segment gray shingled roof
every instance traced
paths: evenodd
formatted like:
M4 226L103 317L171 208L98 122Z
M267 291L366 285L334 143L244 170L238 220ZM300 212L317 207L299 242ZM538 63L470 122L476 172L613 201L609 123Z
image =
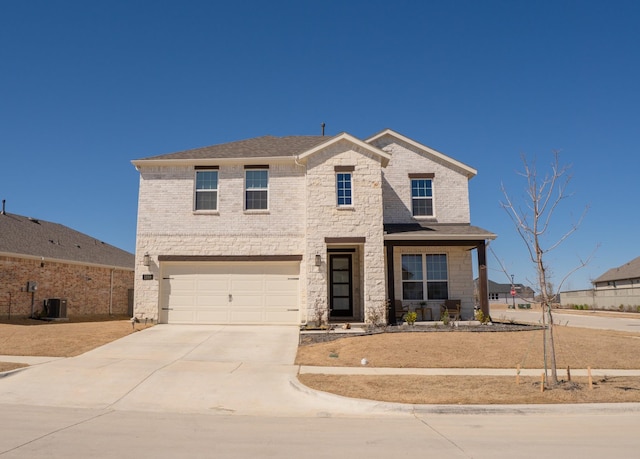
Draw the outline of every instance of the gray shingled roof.
M638 257L619 267L611 269L599 277L594 280L593 283L606 282L612 281L621 280L635 279L640 278L640 257Z
M468 240L487 239L495 239L496 235L479 227L466 224L417 223L411 223L407 224L384 224L384 230L389 239L400 237L405 238L413 238L423 240L470 239Z
M492 293L501 293L510 294L512 284L508 283L499 283L489 280L488 281L488 291ZM518 295L524 294L535 293L530 287L520 284L516 283L512 285L517 289Z
M302 153L322 143L329 141L333 137L323 136L289 136L285 137L264 136L255 138L210 146L145 158L145 160L152 160L207 159L252 158L283 156L290 156Z
M67 227L59 224L12 214L0 214L0 253L6 253L39 257L60 260L122 268L134 269L134 255L130 253Z

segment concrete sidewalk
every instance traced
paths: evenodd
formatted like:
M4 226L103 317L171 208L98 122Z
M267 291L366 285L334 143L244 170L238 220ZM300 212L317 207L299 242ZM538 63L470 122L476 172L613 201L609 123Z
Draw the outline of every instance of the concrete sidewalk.
M369 375L373 376L390 375L451 376L516 376L517 369L466 368L391 368L369 367L330 367L300 366L299 371L300 374L321 374L344 375ZM629 370L621 369L591 369L592 376L640 376L640 370L633 369ZM540 376L544 371L544 369L520 369L520 376ZM588 369L571 369L571 376L588 376ZM566 373L566 370L558 370L559 377Z

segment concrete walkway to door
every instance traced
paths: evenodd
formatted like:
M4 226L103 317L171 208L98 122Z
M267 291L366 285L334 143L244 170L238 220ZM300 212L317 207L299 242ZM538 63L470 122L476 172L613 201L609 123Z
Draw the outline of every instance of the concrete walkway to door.
M55 360L0 376L0 404L8 404L143 411L198 412L279 416L320 414L327 409L327 402L295 389L293 385L298 369L294 364L298 341L299 327L292 326L158 325L113 342L77 357Z

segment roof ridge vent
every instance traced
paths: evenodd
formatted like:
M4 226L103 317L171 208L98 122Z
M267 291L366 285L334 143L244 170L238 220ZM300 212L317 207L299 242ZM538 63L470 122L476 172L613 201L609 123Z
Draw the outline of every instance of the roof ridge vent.
M28 217L29 220L37 224L40 224L40 221L37 219L32 217Z

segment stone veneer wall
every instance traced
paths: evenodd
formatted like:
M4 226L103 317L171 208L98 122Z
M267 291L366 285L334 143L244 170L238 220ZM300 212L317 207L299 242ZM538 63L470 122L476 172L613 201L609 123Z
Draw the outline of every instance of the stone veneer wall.
M32 294L27 291L27 282L36 281L39 287L34 294L34 313L42 312L44 299L58 298L67 300L67 316L98 315L123 315L128 313L128 293L134 286L134 270L93 266L51 261L47 260L42 267L40 259L31 259L2 256L0 260L0 316L5 317L28 317L32 311Z
M367 238L362 251L363 266L361 270L362 275L364 319L368 319L372 308L384 308L386 296L382 215L382 180L380 158L366 150L354 147L350 142L342 141L310 156L307 163L306 190L307 212L306 225L308 229L306 241L306 280L308 320L313 320L312 314L317 306L326 308L328 297L328 275L326 237L342 238L361 237ZM352 176L353 202L352 208L344 209L337 207L335 166L355 166ZM316 253L322 255L322 267L315 267L314 261ZM360 258L355 256L354 263Z
M451 169L451 165L410 145L402 143L393 138L386 136L376 140L373 144L392 155L389 165L383 171L384 223L408 223L417 221L412 215L411 184L408 173L434 173L433 185L435 217L427 219L445 223L470 223L470 210L468 188L468 179L462 170Z

